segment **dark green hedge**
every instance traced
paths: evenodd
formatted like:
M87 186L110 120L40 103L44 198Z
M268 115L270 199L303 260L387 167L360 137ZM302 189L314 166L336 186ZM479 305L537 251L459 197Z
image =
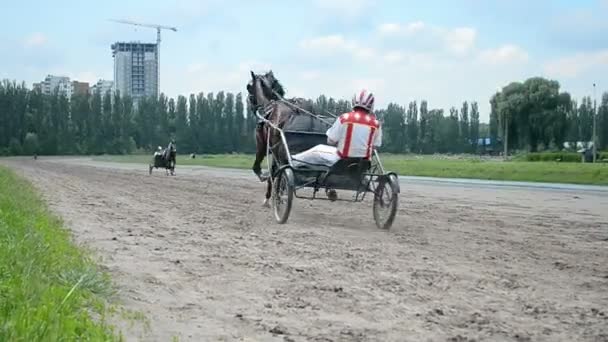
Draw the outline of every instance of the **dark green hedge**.
M536 161L553 162L581 162L582 158L581 154L576 152L540 152L538 153L529 153L522 157L524 158L517 158L521 160L536 162ZM599 160L608 159L608 152L599 152Z

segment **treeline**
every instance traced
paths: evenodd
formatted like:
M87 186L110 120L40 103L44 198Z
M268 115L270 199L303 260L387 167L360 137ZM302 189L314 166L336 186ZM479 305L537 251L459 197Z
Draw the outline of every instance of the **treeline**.
M185 153L195 152L214 153L251 152L255 150L253 132L256 121L252 113L246 109L243 95L222 92L192 95L188 97L180 96L175 100L162 95L157 98L148 98L135 101L131 98L109 93L73 96L70 100L61 94L47 95L27 89L25 85L4 81L0 86L0 154L8 155L31 154L35 153L48 155L63 154L123 154L137 152L148 152L160 145L164 147L172 137L176 139L178 152Z
M421 153L473 153L491 150L498 152L502 151L504 138L508 136L507 143L510 151L528 151L532 152L545 150L558 151L564 149L564 143L568 142L572 149L577 149L577 143L581 142L587 148L592 139L594 105L591 97L584 97L579 104L566 92L560 92L560 87L557 81L537 77L521 82L514 82L506 86L490 99L491 109L489 126L480 122L477 102L464 102L461 108L450 108L448 114L441 109L429 109L427 101L409 103L407 108L392 103L377 113L383 117L385 137L383 150L398 153L406 152ZM608 93L603 93L600 103L596 104L597 115L596 120L597 141L599 149L608 149ZM485 146L486 138L489 138L489 145ZM477 144L483 138L482 145Z
M583 98L579 104L566 92L560 92L560 84L556 81L535 77L522 82L512 82L494 95L490 100L491 107L490 120L490 133L492 137L507 137L508 149L523 150L534 152L544 150L560 150L566 141L576 148L576 142L589 143L593 138L593 115L597 112L596 123L597 144L599 149L608 149L608 92L601 95L600 103L596 103L588 96Z
M383 122L383 151L395 153L402 153L406 152L427 154L434 153L474 153L477 149L478 138L487 135L487 125L480 124L478 106L477 102L464 102L460 110L454 107L450 108L448 115L446 116L443 109L429 109L427 101L422 100L418 106L417 102L410 102L407 109L397 104L390 103L385 109L376 112Z
M0 85L0 155L40 154L46 155L93 154L125 154L137 152L150 152L160 145L165 147L171 137L175 139L179 153L255 153L254 129L257 121L242 93L235 94L227 92L191 94L187 97L167 98L163 93L157 98L146 98L135 101L128 96L122 97L118 94L107 93L103 96L99 94L76 95L69 99L62 94L46 95L37 90L30 90L22 83L3 81ZM309 110L319 113L342 113L350 110L350 102L321 96L314 101L305 99L303 105Z
M178 153L249 153L255 150L254 131L257 119L247 106L246 95L223 92L192 94L188 97L180 96L175 100L162 95L157 98L140 99L137 103L130 98L108 93L102 96L98 94L74 96L70 99L58 93L49 96L29 89L23 84L6 81L0 83L0 155L41 154L123 154L137 152L149 152L159 145L165 146L171 137L176 139ZM426 101L408 103L407 108L394 103L375 111L383 123L384 134L382 151L397 153L474 153L489 148L502 151L502 142L507 131L509 149L530 151L545 150L561 150L564 142L588 142L592 139L593 103L589 97L584 97L579 105L567 92L560 92L558 82L533 77L523 83L515 82L505 87L490 99L491 109L489 124L481 123L477 102L464 102L459 108L451 107L447 113L442 109L432 109ZM320 114L340 114L350 110L350 101L332 99L322 95L314 100L306 100L306 108ZM608 93L604 93L598 107L598 137L600 149L608 148ZM479 138L490 138L491 146L478 146Z

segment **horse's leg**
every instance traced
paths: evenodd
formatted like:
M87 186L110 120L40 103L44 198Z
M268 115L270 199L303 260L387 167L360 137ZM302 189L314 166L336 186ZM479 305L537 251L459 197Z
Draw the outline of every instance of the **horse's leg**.
M270 200L272 188L272 183L270 177L268 177L267 184L267 188L265 196L263 203L263 207L269 208L270 206Z
M270 174L267 180L267 188L264 201L263 204L264 207L270 207L270 200L272 193L272 181L274 181L274 180L273 176L275 171L275 167L274 162L271 168L271 176Z
M256 156L252 168L253 172L257 175L261 182L267 181L268 177L267 177L262 176L261 163L264 159L267 153L267 147L265 135L263 132L263 128L259 127L256 130Z

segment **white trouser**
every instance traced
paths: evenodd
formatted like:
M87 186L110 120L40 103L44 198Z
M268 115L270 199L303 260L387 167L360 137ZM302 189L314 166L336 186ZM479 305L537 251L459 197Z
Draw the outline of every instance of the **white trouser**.
M292 156L294 166L311 166L320 165L331 166L337 162L339 158L336 147L322 144L319 144L307 150ZM313 165L306 164L308 163L313 164Z

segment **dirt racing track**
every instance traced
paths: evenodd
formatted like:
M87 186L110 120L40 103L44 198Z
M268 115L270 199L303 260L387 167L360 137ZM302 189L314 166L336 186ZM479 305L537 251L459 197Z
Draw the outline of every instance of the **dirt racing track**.
M0 160L33 182L56 213L62 216L78 242L92 249L111 274L126 308L143 311L150 321L149 330L134 328L126 334L133 341L170 341L174 335L185 341L608 341L608 192L486 187L407 182L401 185L399 210L391 231L379 231L373 222L371 200L356 204L295 200L290 219L284 226L275 223L270 209L260 208L265 186L247 172L176 167L177 177L166 177L163 171L148 175L147 165L105 164L79 159L8 159Z

